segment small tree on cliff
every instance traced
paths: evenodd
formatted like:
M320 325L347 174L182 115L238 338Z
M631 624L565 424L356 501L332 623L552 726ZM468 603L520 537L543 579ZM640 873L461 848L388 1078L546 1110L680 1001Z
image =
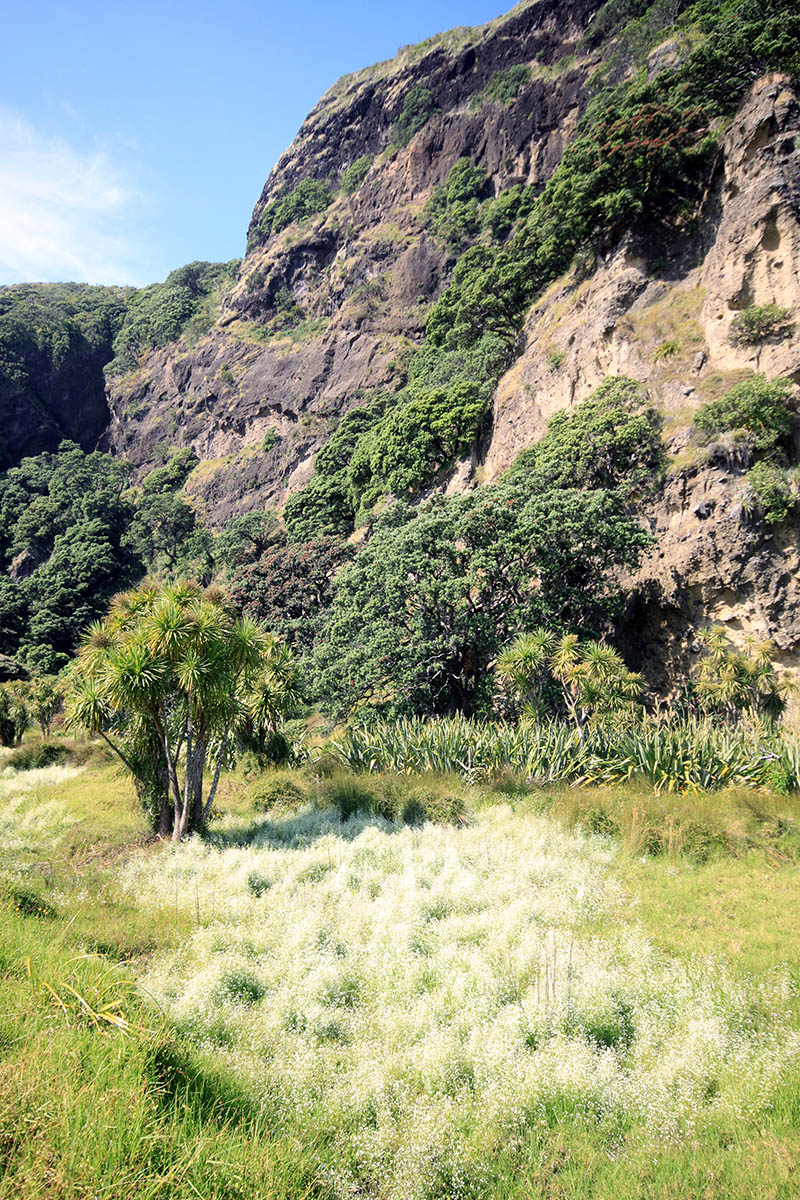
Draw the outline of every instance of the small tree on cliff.
M275 640L249 618L235 619L220 595L202 591L196 584L182 582L165 586L148 582L116 599L107 617L90 628L78 656L70 702L69 721L102 735L134 777L139 794L156 830L177 840L205 825L214 801L222 767L229 754L237 726L250 715L270 678L270 660L277 650ZM280 682L271 681L275 709L280 707ZM209 789L204 793L205 767L214 768Z

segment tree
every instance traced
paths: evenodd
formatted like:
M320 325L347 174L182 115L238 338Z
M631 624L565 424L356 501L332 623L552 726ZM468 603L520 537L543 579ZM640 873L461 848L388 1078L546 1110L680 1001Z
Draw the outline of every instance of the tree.
M31 714L40 727L43 737L49 737L53 718L63 708L64 690L57 679L44 676L37 676L32 679L28 687L28 698Z
M585 724L592 716L631 709L640 704L643 685L641 676L628 670L619 654L611 647L597 640L580 641L575 635L567 634L557 643L551 659L551 667L554 677L560 684L565 705L583 742Z
M274 512L270 510L265 510L238 514L227 521L214 542L213 553L216 563L231 573L255 563L265 554L285 542L285 535Z
M507 684L520 698L526 711L539 720L546 710L545 697L550 675L550 664L556 641L556 635L549 629L537 628L531 632L519 634L505 649L497 660L497 674L500 680Z
M628 670L618 652L600 640L580 640L575 634L565 634L558 640L550 630L540 628L514 639L497 661L498 675L512 686L525 702L525 713L540 719L545 709L545 700L557 684L559 698L574 724L582 742L586 723L592 717L634 708L641 700L643 686L641 676Z
M237 726L259 714L262 679L275 688L268 673L274 642L252 619L233 616L221 593L203 592L197 584L182 582L166 585L149 582L115 600L106 619L92 626L81 648L73 674L69 710L70 723L101 734L133 776L141 799L159 834L179 839L206 824ZM211 785L204 795L204 771L214 763Z
M39 674L52 674L66 665L88 623L102 616L112 596L142 574L142 562L132 550L127 536L134 516L133 502L127 493L129 465L98 452L87 455L72 442L62 442L58 451L27 458L0 478L0 563L14 575L0 582L0 652L16 656Z
M173 577L191 574L208 583L213 573L212 539L208 530L199 524L196 511L180 490L199 460L193 449L185 448L175 454L171 460L145 477L127 540L137 556L151 572Z
M314 656L320 697L340 714L363 704L390 712L443 713L488 711L491 701L489 673L499 649L517 632L544 622L558 630L601 631L619 609L620 598L615 576L621 566L633 566L649 537L611 492L552 491L524 503L520 495L489 487L476 494L451 499L439 497L413 509L403 502L392 503L376 524L370 541L336 579L335 597Z
M281 636L290 645L303 652L311 649L321 619L332 602L335 577L342 566L354 556L353 546L335 537L323 537L301 545L274 546L254 564L235 571L231 581L231 596L238 609Z
M770 641L757 641L751 637L746 638L742 651L732 647L723 628L716 626L702 631L696 636L704 651L697 666L695 677L696 693L702 707L709 713L722 715L735 722L744 714L775 721L785 709L787 684L778 677L773 661L774 647Z
M18 683L11 683L0 684L0 745L8 747L18 745L21 741L30 721L30 711L27 704L23 688Z

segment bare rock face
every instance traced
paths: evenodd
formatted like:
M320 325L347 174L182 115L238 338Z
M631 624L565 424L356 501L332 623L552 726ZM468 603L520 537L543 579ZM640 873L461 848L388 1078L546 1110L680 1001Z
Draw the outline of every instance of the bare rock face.
M555 169L584 107L590 61L570 58L596 4L583 0L565 7L562 0L537 0L479 29L462 29L401 51L395 59L341 80L317 105L271 174L252 216L247 256L210 332L191 346L182 342L148 354L135 374L111 380L108 397L111 416L105 443L144 471L160 463L175 448L192 446L203 460L188 483L214 524L238 511L280 502L309 479L315 451L327 440L334 421L375 388L393 392L402 380L402 356L421 337L429 307L446 283L456 257L426 230L421 215L433 187L446 179L455 162L466 154L487 171L496 192L515 182L543 185ZM317 216L260 241L257 231L267 205L308 177L323 182L335 192L334 202ZM409 90L421 84L430 90L433 115L404 147L393 146L393 129ZM531 76L513 104L483 101L480 94L495 73L521 62L531 67ZM343 171L365 155L370 161L369 172L354 196L337 189Z

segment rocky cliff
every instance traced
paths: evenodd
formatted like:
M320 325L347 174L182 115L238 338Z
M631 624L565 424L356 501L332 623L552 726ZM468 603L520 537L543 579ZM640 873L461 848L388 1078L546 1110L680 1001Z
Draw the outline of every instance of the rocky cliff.
M462 29L401 51L395 59L339 81L316 106L271 174L253 212L246 255L235 287L222 298L216 325L193 345L179 341L145 356L136 372L110 380L108 445L140 466L155 465L170 447L192 445L204 461L189 484L216 522L239 510L276 502L310 478L315 451L324 443L335 421L371 389L400 386L404 351L421 340L428 309L452 271L456 255L426 227L423 211L433 189L464 155L486 170L496 193L517 182L542 186L557 165L586 102L588 76L595 59L587 52L577 53L579 39L597 3L538 0L480 29ZM270 203L286 195L304 179L327 186L333 199L324 211L260 240L258 227ZM429 95L429 118L404 146L396 143L405 97L423 88ZM530 67L526 81L511 102L489 99L484 90L500 74L521 63ZM363 164L367 175L350 195L341 182L353 164Z
M797 667L800 644L800 539L796 520L769 527L745 503L743 476L749 460L728 461L723 450L711 452L693 442L690 425L697 406L719 396L755 371L800 382L800 333L756 345L736 345L730 334L733 321L748 305L773 303L796 313L800 308L800 104L797 91L786 77L760 79L749 95L726 134L693 236L675 245L673 261L656 263L647 259L646 248L630 239L596 263L587 278L585 268L554 284L529 313L521 355L500 382L494 399L492 432L480 474L490 481L542 433L551 414L580 402L609 374L624 374L641 381L664 414L669 460L665 485L647 515L656 543L632 585L626 635L633 658L663 685L692 652L694 630L709 621L723 624L735 642L749 635L774 641L786 666ZM461 480L470 479L472 464L461 469Z
M232 283L221 287L210 319L131 361L112 363L105 394L110 416L102 443L145 472L190 445L201 458L185 487L210 523L218 526L233 513L280 504L310 481L315 458L343 416L377 393L398 397L406 381L410 353L421 344L432 306L450 282L464 243L447 236L431 220L431 205L466 158L485 180L484 206L518 188L528 197L541 196L599 88L635 78L657 79L682 67L701 33L672 30L646 44L618 36L596 0L533 0L479 29L462 28L400 51L394 59L342 79L322 98L270 175L252 213L246 255ZM540 437L551 414L575 406L611 373L639 379L664 415L668 459L664 481L643 514L656 541L637 576L627 582L628 608L621 636L632 659L663 687L693 652L695 629L706 621L722 621L736 642L751 634L774 639L786 667L795 667L800 643L799 539L795 517L767 524L749 499L744 477L750 458L699 444L691 425L696 409L755 372L800 382L800 336L796 331L752 345L734 344L731 322L749 306L773 304L800 313L800 100L791 76L764 74L711 124L715 148L690 216L655 234L642 219L597 241L532 303L492 397L491 412L466 458L433 483L454 493L495 480L521 450ZM646 22L653 5L629 5Z

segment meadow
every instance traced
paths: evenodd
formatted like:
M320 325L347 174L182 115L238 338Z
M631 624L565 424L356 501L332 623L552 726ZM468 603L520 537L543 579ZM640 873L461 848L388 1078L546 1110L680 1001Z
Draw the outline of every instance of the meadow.
M800 937L794 917L800 897L800 805L796 797L738 785L716 792L659 793L641 777L617 784L533 784L510 772L481 780L448 773L353 772L334 760L259 773L240 768L223 776L218 815L207 834L177 845L151 840L130 788L100 747L83 744L62 763L21 771L0 768L0 975L0 1197L357 1197L764 1197L800 1195L800 1001Z

